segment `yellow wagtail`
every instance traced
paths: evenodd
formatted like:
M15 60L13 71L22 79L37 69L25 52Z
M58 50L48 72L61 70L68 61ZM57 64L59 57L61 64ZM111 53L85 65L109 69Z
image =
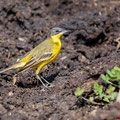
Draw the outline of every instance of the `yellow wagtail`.
M54 60L55 60L59 53L61 48L61 43L60 38L63 34L67 32L67 31L61 28L57 27L56 27L52 29L51 29L47 37L47 39L33 49L29 52L21 59L15 64L1 71L0 72L1 73L2 73L8 70L19 69L20 67L20 72L24 71L30 68L35 69L35 68L37 69L35 73L37 78L38 79L39 79L44 86L47 86L43 83L46 82L48 85L49 83L49 82L45 80L42 76L39 75L40 70L45 66L50 63Z

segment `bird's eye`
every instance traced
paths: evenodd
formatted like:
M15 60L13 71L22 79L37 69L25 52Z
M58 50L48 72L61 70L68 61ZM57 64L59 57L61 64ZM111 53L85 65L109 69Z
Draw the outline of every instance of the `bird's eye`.
M59 33L58 29L57 31L56 29L56 33Z

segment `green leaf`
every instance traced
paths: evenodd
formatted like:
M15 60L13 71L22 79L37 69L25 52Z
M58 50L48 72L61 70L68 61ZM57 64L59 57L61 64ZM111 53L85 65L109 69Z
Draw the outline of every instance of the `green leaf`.
M94 97L89 97L90 102L93 102L94 101Z
M107 75L101 74L101 78L106 81L107 81L111 78Z
M108 90L107 88L106 93L110 94L110 93L114 92L115 89L116 88L111 85L109 85Z
M117 80L120 81L120 73L118 73L117 76Z
M113 69L112 68L111 73L114 75L116 75L116 71Z
M111 101L115 100L118 94L117 92L113 92L109 94L110 98Z
M103 101L108 102L108 103L111 102L116 99L116 98L118 94L117 92L111 92L111 93L105 96L104 97Z
M113 69L120 72L120 67L119 69L116 65Z
M102 74L101 73L101 78L107 82L109 84L113 85L117 87L119 87L120 84L119 84L120 82L119 83L120 79L120 67L119 69L116 65L111 71L109 70L107 70L107 74L106 75ZM117 80L118 84L118 85L116 84L114 84Z
M118 85L120 85L120 81L118 81Z
M115 77L114 76L110 70L107 70L107 74L111 77Z
M105 74L101 74L101 78L109 84L113 85L117 87L119 86L117 85L110 81L110 78L108 74L104 75ZM115 80L114 81L116 81L116 77ZM111 79L113 80L113 78ZM120 87L119 87L119 88L120 88Z
M82 95L84 91L85 90L78 87L77 89L76 87L76 90L74 94L76 95L74 96L82 96Z
M109 97L110 96L105 96L103 100L104 101L109 103L110 102Z
M98 84L99 83L95 83L94 86L94 90L95 94L99 96L101 98L105 95L102 93L103 91L103 86Z

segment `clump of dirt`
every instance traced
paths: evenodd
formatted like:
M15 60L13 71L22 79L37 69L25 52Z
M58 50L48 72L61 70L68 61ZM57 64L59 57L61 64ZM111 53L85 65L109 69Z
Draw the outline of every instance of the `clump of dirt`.
M46 38L48 32L51 28L55 26L59 26L66 29L70 31L70 33L62 38L62 48L59 56L56 61L49 65L47 70L43 70L41 74L53 85L53 87L46 89L40 84L39 85L34 73L36 71L32 70L28 71L22 74L18 74L16 78L17 80L16 84L12 86L14 71L9 71L0 75L0 118L3 120L11 120L15 119L22 120L27 120L52 119L52 120L59 119L89 119L91 120L96 119L114 119L118 114L119 108L118 103L115 103L101 108L101 107L88 104L87 102L81 99L79 100L74 94L76 87L80 87L90 92L94 83L98 81L101 81L100 74L105 73L105 71L119 65L119 59L120 51L117 47L117 43L114 41L119 37L120 29L119 30L120 24L119 18L120 16L120 5L113 4L113 1L107 2L102 1L98 2L87 0L40 0L23 1L15 0L0 0L0 32L1 30L0 39L0 63L1 69L9 66L15 63L18 58L23 56L27 52L37 45Z

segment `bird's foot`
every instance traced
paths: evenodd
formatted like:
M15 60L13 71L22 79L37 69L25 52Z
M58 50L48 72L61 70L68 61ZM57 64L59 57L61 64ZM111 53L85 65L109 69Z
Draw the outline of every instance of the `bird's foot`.
M45 88L51 87L55 86L54 85L48 82L44 77L37 75L36 76L37 78L42 84Z

